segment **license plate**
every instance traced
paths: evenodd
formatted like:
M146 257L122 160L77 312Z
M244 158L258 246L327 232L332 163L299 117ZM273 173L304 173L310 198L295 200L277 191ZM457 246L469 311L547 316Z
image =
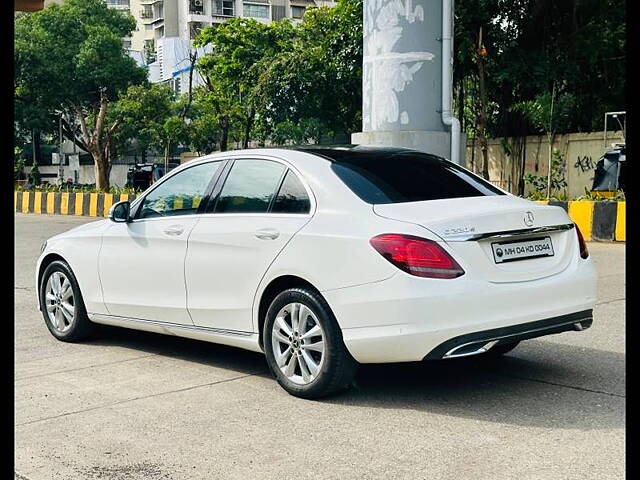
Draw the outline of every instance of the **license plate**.
M506 262L545 256L553 256L554 254L551 237L545 237L543 238L531 239L527 240L496 243L491 244L495 263L502 263Z

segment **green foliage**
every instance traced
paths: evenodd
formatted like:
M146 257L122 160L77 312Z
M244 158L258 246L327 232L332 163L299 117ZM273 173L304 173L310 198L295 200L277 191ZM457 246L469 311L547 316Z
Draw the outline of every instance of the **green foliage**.
M204 99L198 99L196 105L192 111L194 113L189 124L189 144L193 150L197 151L202 155L210 153L214 151L221 140L220 121L216 113L203 107Z
M40 184L41 180L41 174L38 167L37 163L34 163L31 168L29 172L27 177L30 183L37 185Z
M559 200L566 200L566 193L558 193L553 197L554 192L565 189L568 185L565 176L566 173L564 156L555 148L552 154L551 169L551 194L553 198ZM537 200L546 198L546 193L548 186L548 176L537 176L527 172L524 176L525 183L532 186L534 191L529 198Z
M296 123L286 120L277 124L273 130L270 137L271 141L274 145L303 144L310 143L318 143L322 135L327 129L317 118L305 118Z
M146 71L136 66L135 61L126 54L123 47L122 37L130 34L135 28L135 19L116 10L108 8L103 0L67 0L62 5L52 4L43 10L17 18L15 25L15 53L16 107L18 111L32 111L34 104L40 114L58 109L66 109L69 102L77 105L94 104L98 101L100 91L104 90L109 98L115 98L117 93L132 84L144 83L146 76Z
M22 155L22 148L15 146L14 149L14 179L17 180L21 179L25 175L23 173L26 162L25 158Z
M55 125L63 113L65 134L90 154L102 172L108 172L111 153L109 137L115 130L114 125L104 121L109 103L130 86L146 83L146 70L137 66L134 60L124 50L122 37L130 35L137 25L132 16L115 9L110 9L103 0L66 0L62 5L53 4L40 11L16 17L15 25L15 120L22 130L56 131ZM102 188L108 188L108 176L101 175L98 181Z
M546 92L539 95L533 100L518 103L511 106L510 111L520 113L538 133L565 132L570 128L571 118L575 108L575 97L567 93L563 93L553 99L553 111L552 108L552 93Z
M32 131L56 133L59 111L77 119L82 116L90 130L97 126L102 97L110 102L102 128L107 139L93 142L109 157L129 150L161 152L179 143L204 154L238 142L248 144L250 140L280 144L318 142L323 138L361 129L362 35L363 0L339 0L335 7L308 8L301 24L286 20L265 24L249 18L232 18L215 27L202 29L194 44L207 50L196 65L206 84L195 89L189 97L176 98L168 88L147 85L145 72L123 50L122 39L135 29L135 19L119 10L107 8L104 0L66 0L62 5L54 4L39 12L15 16L15 138L30 139ZM456 95L455 107L469 136L474 135L479 111L478 36L482 28L482 43L488 55L482 57L486 72L488 136L504 137L601 129L603 111L624 109L625 4L620 0L586 0L567 2L548 0L467 0L455 2L454 83ZM537 192L546 190L546 177L529 176L527 181ZM91 140L69 126L64 133L85 145ZM553 189L562 189L560 176ZM551 119L551 93L554 105Z
M535 126L528 121L527 109L512 107L528 102L544 105L551 103L543 96L552 91L554 82L558 88L557 100L560 106L566 102L568 115L560 115L552 131L559 133L602 130L604 111L624 110L625 67L624 63L626 10L623 0L587 0L564 2L549 0L467 0L456 3L454 82L457 93L463 92L464 98L455 102L459 112L463 104L463 121L465 128L473 130L478 110L474 108L474 100L477 96L477 70L474 60L477 51L479 28L483 29L483 43L488 53L486 59L488 100L497 108L489 108L489 136L504 137L535 134L542 130L539 121Z
M295 27L296 40L290 48L282 49L261 73L257 93L262 108L267 131L282 122L289 121L297 123L304 119L315 119L316 125L323 125L328 135L358 131L361 127L362 23L362 0L342 0L332 9L324 7L307 9L303 22Z
M138 151L143 152L152 149L159 150L163 148L165 135L164 130L165 124L170 117L175 114L177 107L175 103L175 94L168 86L155 84L148 86L131 86L113 103L109 113L109 124L119 121L121 126L113 137L114 145L118 151L124 151L131 141L135 139L135 146Z
M248 141L249 137L264 141L268 139L277 144L311 140L319 140L321 136L360 130L362 50L362 0L340 0L335 8L308 8L302 23L294 24L285 20L266 25L251 19L233 18L214 28L203 29L194 44L208 47L209 52L198 60L198 68L207 80L206 92L198 91L195 96L196 110L202 111L196 104L209 103L213 114L201 116L201 122L216 126L217 133L204 139L201 131L192 142L200 146L209 146L226 132L230 139Z
M188 143L200 153L209 153L218 148L223 149L222 144L230 139L239 140L242 136L242 128L249 120L242 104L234 97L226 96L220 86L213 83L206 87L199 87L194 92L194 101L189 113Z
M276 22L269 24L263 24L253 19L241 18L233 18L214 28L210 27L202 30L194 43L195 46L208 46L208 53L198 60L198 70L206 78L206 89L200 89L196 94L200 103L207 103L217 118L206 118L206 122L217 124L221 143L226 143L227 138L248 140L258 109L256 94L259 75L268 64L282 49L290 48L294 27L288 22ZM198 138L197 144L203 144L202 139Z

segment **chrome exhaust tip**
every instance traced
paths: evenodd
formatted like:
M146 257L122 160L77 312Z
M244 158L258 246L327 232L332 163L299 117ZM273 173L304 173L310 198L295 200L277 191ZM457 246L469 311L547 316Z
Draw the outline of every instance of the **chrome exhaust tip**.
M488 342L487 341L476 343L463 344L451 350L444 355L442 359L457 358L475 355L487 352L489 350L498 343L498 340L493 340Z
M587 329L590 328L593 322L593 318L589 318L580 321L573 324L573 329L576 331L582 331Z

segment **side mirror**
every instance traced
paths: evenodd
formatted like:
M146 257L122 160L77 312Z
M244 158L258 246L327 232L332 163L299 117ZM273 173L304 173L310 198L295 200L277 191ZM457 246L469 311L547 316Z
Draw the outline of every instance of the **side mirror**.
M127 223L131 221L130 214L130 201L123 201L115 204L110 208L108 216L111 221L119 223Z

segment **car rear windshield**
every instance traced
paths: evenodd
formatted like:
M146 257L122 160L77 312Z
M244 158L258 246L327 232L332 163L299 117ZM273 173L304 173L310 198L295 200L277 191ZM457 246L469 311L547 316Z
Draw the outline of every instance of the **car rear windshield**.
M351 156L344 156L332 164L333 171L354 193L364 201L371 204L388 204L453 198L504 195L504 193L490 183L469 173L464 169L448 161L431 155L414 152L410 153L399 153L381 156L361 154Z

